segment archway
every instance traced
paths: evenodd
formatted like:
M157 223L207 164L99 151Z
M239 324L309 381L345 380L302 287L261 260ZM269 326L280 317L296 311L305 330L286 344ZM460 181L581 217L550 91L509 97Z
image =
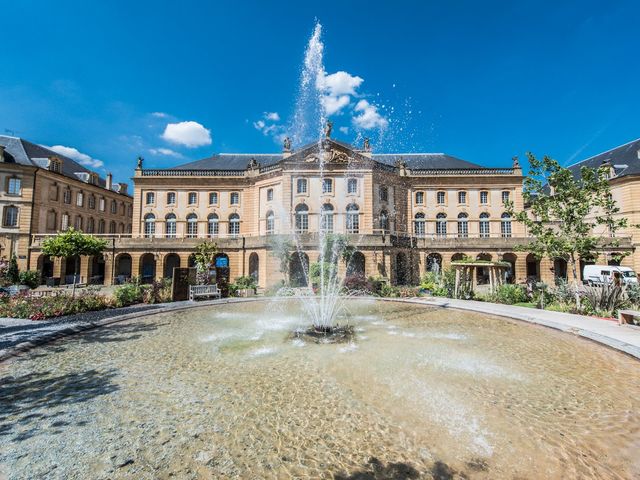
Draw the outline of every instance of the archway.
M560 279L567 281L567 275L567 262L563 259L557 257L554 261L554 277L556 281Z
M290 261L289 270L290 285L293 287L304 287L308 286L308 277L307 275L309 267L309 259L307 254L298 252L299 253L294 253Z
M76 283L80 283L80 272L79 274L81 261L77 256L67 257L64 262L65 268L64 284L74 284L74 272L76 279ZM76 259L78 259L77 266L78 264L78 272L75 272L76 266Z
M91 257L92 258L90 266L89 282L90 284L99 285L104 284L105 270L105 262L104 258L102 254Z
M463 260L467 258L466 254L460 253L456 253L452 255L451 260L452 261L459 261Z
M41 284L47 283L47 280L53 278L54 266L53 260L49 256L45 255L40 255L38 259L38 270L40 273L40 280Z
M154 281L156 274L156 262L155 255L151 253L146 253L141 257L140 262L140 275L142 283L151 283Z
M256 283L259 283L259 258L258 253L254 252L249 255L249 275L254 279Z
M442 256L438 253L429 253L426 258L426 271L436 273L440 273L442 269Z
M355 251L349 260L346 271L347 276L356 276L365 277L365 257L363 253L359 251Z
M132 259L130 255L126 253L124 253L117 256L116 260L115 271L115 284L121 284L125 282L131 278L132 270Z
M532 254L528 254L526 258L526 263L527 279L531 280L540 281L540 261Z
M395 268L396 278L396 285L407 285L410 277L409 267L406 254L403 252L399 252L396 256Z
M490 283L489 272L489 267L476 267L476 280L478 285L485 285ZM489 262L492 261L492 255L485 253L481 253L477 255L476 259L480 261L485 261Z
M174 268L180 268L180 257L175 253L170 253L165 257L164 264L164 278L169 278L169 279L173 278L173 272Z
M503 261L510 263L510 268L505 272L506 276L505 278L506 282L511 284L516 283L516 266L517 256L512 253L505 253L503 256Z

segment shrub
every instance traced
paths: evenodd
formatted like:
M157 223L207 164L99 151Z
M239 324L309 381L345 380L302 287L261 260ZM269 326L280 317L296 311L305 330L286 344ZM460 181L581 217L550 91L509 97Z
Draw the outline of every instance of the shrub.
M163 279L158 281L154 281L151 285L146 285L142 286L142 301L145 303L150 304L170 302L172 294L171 289L171 280L167 279Z
M143 298L143 289L137 278L133 278L130 282L124 284L117 287L114 292L115 301L117 306L120 307L142 302Z
M40 283L40 275L38 271L23 271L19 273L19 283L22 285L27 285L29 288L34 289L38 287Z
M242 276L236 279L235 284L236 285L238 289L254 289L254 291L257 287L257 283L254 277L250 275L246 276Z
M585 306L591 307L596 314L605 317L611 317L618 310L623 308L627 301L627 297L623 288L612 283L607 283L597 286L584 286Z
M94 292L86 291L73 298L61 292L56 295L47 297L32 297L25 293L11 297L3 296L0 302L0 316L19 318L29 318L33 320L41 320L47 318L80 313L88 311L99 310L112 307L112 302L108 299Z
M8 279L11 284L15 284L19 282L19 270L17 262L17 258L14 253L11 257L6 274L6 278Z
M527 296L525 290L521 285L509 284L503 284L498 287L495 293L495 300L499 303L510 305L517 303L523 303L527 301Z
M343 289L348 293L372 293L374 288L373 282L367 279L364 275L360 274L351 274L346 277L343 283Z

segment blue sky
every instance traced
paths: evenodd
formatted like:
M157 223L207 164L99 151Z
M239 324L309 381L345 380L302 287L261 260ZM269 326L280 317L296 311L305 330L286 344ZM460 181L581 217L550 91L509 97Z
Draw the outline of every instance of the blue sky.
M377 152L443 152L489 166L510 165L512 155L548 154L566 164L640 137L639 1L506 1L282 2L108 1L2 1L2 74L0 78L0 134L9 131L39 144L76 149L84 161L114 172L119 181L131 176L137 155L145 156L145 166L166 167L220 152L280 152L280 138L293 114L305 47L317 19L323 24L324 62L327 77L336 81L333 99L345 104L333 116L336 138L352 142L358 133L372 136ZM371 122L356 119L367 113Z

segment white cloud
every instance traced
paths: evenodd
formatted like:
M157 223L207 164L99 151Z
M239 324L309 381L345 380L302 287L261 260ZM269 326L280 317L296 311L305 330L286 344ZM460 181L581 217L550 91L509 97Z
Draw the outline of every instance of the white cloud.
M262 131L264 128L266 124L265 123L263 120L259 120L255 122L254 121L253 125L255 129Z
M163 134L162 133L162 138L169 142L186 146L190 148L212 144L211 132L198 122L192 121L183 121L185 122L173 123L168 123Z
M100 160L92 158L92 157L77 150L76 148L59 145L54 145L56 146L44 147L62 155L70 158L77 161L84 166L91 168L98 169L104 167L104 162Z
M161 112L152 112L151 115L158 118L165 118L169 116L167 113Z
M349 95L342 95L337 97L328 95L322 97L322 103L326 113L329 116L339 112L342 109L350 103L350 99Z
M361 112L360 114L353 117L353 122L356 127L367 130L376 128L385 129L388 125L388 120L378 113L378 109L375 105L371 105L368 101L363 99L357 103L354 109L357 112Z
M328 76L325 71L324 76L318 77L317 86L320 90L325 91L331 96L336 97L343 95L356 95L356 89L363 83L364 79L358 76L354 76L344 71L339 71Z
M340 128L339 126L339 131L345 135L349 133L349 128L345 126L341 126Z
M276 122L280 120L280 116L279 116L278 112L265 112L264 116L266 120L274 121Z
M173 150L166 148L150 148L149 151L152 155L163 156L168 156L178 158L183 158L182 154Z

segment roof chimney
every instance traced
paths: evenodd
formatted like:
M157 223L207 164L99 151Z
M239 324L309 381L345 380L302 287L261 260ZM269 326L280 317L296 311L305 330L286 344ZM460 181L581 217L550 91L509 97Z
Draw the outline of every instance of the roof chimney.
M5 150L5 146L0 145L0 162L4 162L5 160L4 156ZM639 154L640 156L640 152L639 150Z
M118 192L122 194L127 194L128 186L128 184L126 183L118 183Z
M640 149L637 150L637 156L639 160L640 158Z
M111 190L112 188L112 174L110 173L108 173L106 177L106 183L105 187L107 190Z

